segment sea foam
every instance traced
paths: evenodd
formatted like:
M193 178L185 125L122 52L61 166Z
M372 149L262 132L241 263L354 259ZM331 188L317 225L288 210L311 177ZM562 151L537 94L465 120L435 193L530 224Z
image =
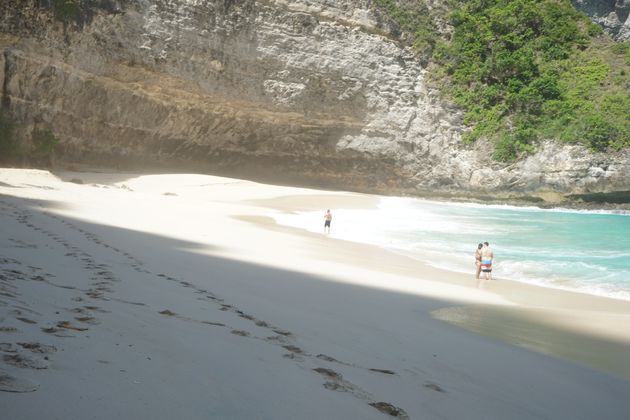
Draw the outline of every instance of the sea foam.
M630 220L629 215L606 211L551 209L470 203L457 203L395 197L383 197L375 209L333 209L331 237L378 246L410 256L433 266L453 271L471 273L474 269L474 253L477 243L489 240L495 252L494 276L534 284L630 300ZM273 213L272 217L279 223L316 232L323 232L323 210L319 212Z

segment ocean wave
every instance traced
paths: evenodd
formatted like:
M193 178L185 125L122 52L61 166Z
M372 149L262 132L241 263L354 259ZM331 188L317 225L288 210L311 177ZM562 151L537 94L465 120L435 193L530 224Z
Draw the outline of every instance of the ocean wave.
M587 264L585 265L594 275L580 277L572 277L562 273L555 273L547 269L536 269L536 263L531 261L517 262L508 262L504 261L493 264L493 272L496 277L533 285L589 294L618 299L630 300L630 284L623 280L630 278L630 273L610 273L603 267L594 267ZM473 273L472 264L464 265L443 260L438 262L434 260L425 262L434 267L451 271L463 273ZM561 267L556 267L559 271Z
M397 203L402 206L415 204L424 205L433 205L438 206L486 210L492 209L497 210L501 210L531 212L543 212L577 214L611 215L622 216L630 216L630 210L620 209L578 209L562 207L558 207L544 208L532 205L528 206L519 206L507 204L489 204L465 202L442 201L418 198L398 197L382 197L380 201Z
M558 214L558 209L525 208L506 205L485 205L473 203L450 203L398 197L386 197L381 199L377 208L361 210L339 209L333 210L334 218L331 237L374 245L410 256L433 266L459 272L471 272L474 252L478 241L489 240L493 245L496 254L495 273L500 277L543 286L583 291L587 293L617 297L630 292L630 226L625 218L593 219L591 214L609 214L609 212L569 210L571 217ZM298 212L289 214L277 213L271 216L279 223L316 232L323 232L322 212Z

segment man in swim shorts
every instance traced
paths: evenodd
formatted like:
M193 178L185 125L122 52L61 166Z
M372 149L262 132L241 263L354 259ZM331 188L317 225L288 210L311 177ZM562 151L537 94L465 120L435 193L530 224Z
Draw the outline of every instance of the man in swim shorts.
M332 219L332 215L330 211L330 209L328 209L324 216L325 222L324 227L324 231L329 233L330 231L330 227Z
M475 251L475 259L476 273L475 277L478 281L480 277L481 267L481 250L484 244L480 243L479 243L477 248Z
M481 272L484 273L485 280L492 280L492 272L493 252L488 242L484 242L484 245L481 250Z

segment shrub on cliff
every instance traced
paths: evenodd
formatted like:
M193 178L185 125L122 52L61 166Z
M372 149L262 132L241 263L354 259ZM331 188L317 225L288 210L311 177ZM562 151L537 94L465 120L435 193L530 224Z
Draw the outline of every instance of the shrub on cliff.
M81 16L80 1L78 0L52 0L52 6L55 17L64 23L77 22Z
M122 12L120 5L124 1L106 0L49 0L46 2L40 2L40 7L45 7L51 9L55 18L63 23L65 27L75 24L81 27L90 22L98 11L104 11L108 13L116 14Z
M589 18L575 10L569 0L472 0L468 1L454 0L456 8L450 17L455 31L450 42L441 44L436 56L451 84L447 89L457 103L466 110L466 120L473 128L466 138L471 141L483 136L496 139L495 160L508 161L533 150L536 139L553 138L569 142L582 142L598 152L630 146L630 122L627 117L630 104L629 81L623 68L629 64L610 56L624 49L601 34L601 29L590 22ZM614 77L614 70L621 68L618 77Z
M502 0L491 2L483 0L455 1L457 8L451 15L454 32L450 43L443 43L436 57L453 83L448 89L456 102L466 110L466 121L474 127L465 139L473 141L480 137L489 137L498 139L494 157L500 160L511 160L536 139L535 119L527 116L539 116L546 102L561 99L560 74L558 67L548 64L570 57L574 46L587 44L587 34L578 24L580 16L568 2L520 0Z
M398 24L400 33L396 34L411 44L424 55L430 56L435 46L438 37L429 10L424 1L412 0L374 0L375 5Z
M433 59L438 65L437 73L444 80L442 87L465 111L465 122L473 128L464 138L470 142L482 137L495 139L494 159L509 161L535 150L536 141L543 138L572 142L582 142L598 152L630 146L630 120L627 116L630 108L630 49L627 44L616 44L583 14L576 11L569 0L450 0L450 23L453 29L450 39L434 42ZM388 14L412 26L406 31L418 35L419 39L436 39L413 30L413 24L429 28L420 17L409 19L391 3L401 6L405 2L378 0L377 4L388 5Z

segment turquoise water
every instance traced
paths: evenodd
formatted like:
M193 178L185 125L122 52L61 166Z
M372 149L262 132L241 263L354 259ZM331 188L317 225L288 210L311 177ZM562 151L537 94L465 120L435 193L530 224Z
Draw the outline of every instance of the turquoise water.
M377 245L400 252L440 268L469 273L474 272L474 251L478 242L489 241L495 253L494 276L551 287L581 291L588 293L630 299L630 215L607 212L596 212L513 207L426 201L416 198L382 198L377 209L364 210L332 209L334 217L330 237ZM300 212L293 214L277 214L273 217L280 223L317 232L323 232L323 210L319 212Z

